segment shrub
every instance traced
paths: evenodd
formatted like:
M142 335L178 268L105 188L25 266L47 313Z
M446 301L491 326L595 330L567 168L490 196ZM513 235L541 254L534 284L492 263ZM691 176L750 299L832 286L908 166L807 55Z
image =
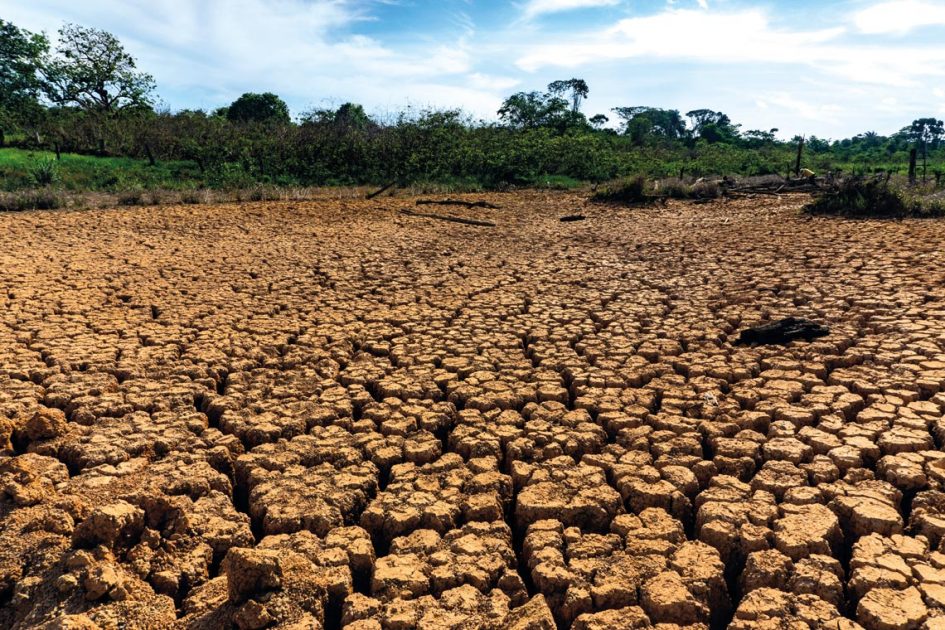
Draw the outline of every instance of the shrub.
M901 217L916 213L917 208L908 202L902 190L890 185L888 178L872 178L852 177L843 180L836 184L829 190L821 194L805 207L805 211L815 214L837 215L855 217Z
M201 204L203 201L203 199L200 191L196 190L190 190L183 193L181 197L181 202L185 204Z
M43 158L37 162L35 166L29 170L33 179L38 186L49 186L55 183L59 180L59 174L57 162L50 158Z
M592 197L592 201L631 204L643 203L652 200L652 197L646 194L646 182L643 176L636 176L618 179L603 185L596 191Z
M48 210L61 208L65 205L64 200L58 193L48 190L42 190L28 191L4 196L0 198L0 211Z
M144 201L144 191L137 189L133 189L119 194L118 199L118 204L123 205L130 206L143 205Z

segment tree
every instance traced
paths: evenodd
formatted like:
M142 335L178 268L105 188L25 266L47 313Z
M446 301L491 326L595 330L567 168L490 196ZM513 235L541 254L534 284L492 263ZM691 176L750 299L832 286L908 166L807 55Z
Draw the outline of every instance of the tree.
M231 122L275 122L288 124L290 120L289 109L285 102L278 96L270 92L260 93L244 93L229 106L226 116Z
M940 120L933 118L921 118L916 120L905 130L908 138L922 147L923 169L923 179L925 179L927 170L927 158L929 146L936 148L945 136L945 124Z
M692 123L692 131L694 136L699 139L703 139L710 143L723 142L732 143L738 138L738 125L733 125L729 117L723 113L708 109L698 109L685 113Z
M508 126L518 129L551 128L562 134L569 129L586 128L587 122L583 114L570 109L567 101L551 92L545 93L535 91L516 93L505 100L497 113L502 121Z
M581 79L574 78L567 80L558 80L553 82L548 85L548 93L553 96L561 97L570 93L571 111L575 113L579 112L581 103L589 95L589 88L586 82Z
M756 148L767 145L772 144L776 141L775 134L779 129L774 128L769 131L759 130L749 130L743 133L743 137L746 143L749 148Z
M125 51L119 40L106 31L66 23L59 31L59 44L56 50L58 56L48 60L44 65L44 91L48 99L59 106L75 106L89 112L107 114L130 109L151 109L153 104L154 80L150 74L137 71L135 59Z
M612 110L623 120L622 129L624 134L630 136L633 143L637 145L641 145L654 140L678 140L684 137L686 133L686 127L678 110L656 108L645 106L635 106L631 107L619 107Z
M602 114L596 114L590 118L588 122L592 125L591 126L598 130L602 129L609 121L609 119L606 115Z
M376 126L365 111L362 105L348 102L343 104L336 110L326 108L316 109L304 113L299 117L302 124L318 125L318 124L335 126L342 130L361 130Z
M36 116L40 108L38 101L41 84L39 73L43 56L48 52L48 41L44 35L32 33L18 27L11 23L0 20L0 147L5 145L5 130Z

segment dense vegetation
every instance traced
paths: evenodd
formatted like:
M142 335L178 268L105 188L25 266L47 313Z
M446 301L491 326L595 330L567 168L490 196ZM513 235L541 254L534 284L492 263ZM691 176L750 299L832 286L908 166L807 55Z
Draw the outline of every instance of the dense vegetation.
M458 188L497 188L534 185L568 186L629 176L692 178L708 175L784 175L794 170L798 140L780 141L773 130L743 130L726 115L706 108L688 112L632 105L589 117L580 110L590 88L580 78L553 82L544 90L510 95L498 110L496 122L477 121L458 111L408 111L390 120L371 119L360 105L348 103L336 109L309 111L294 120L278 95L247 93L229 105L210 112L188 110L173 112L155 110L155 84L110 33L68 24L61 30L57 49L51 52L47 38L0 20L0 145L15 147L0 151L0 189L11 191L53 185L70 190L120 191L161 188L244 188L262 184L280 186L437 183ZM945 167L945 130L941 121L927 117L888 137L869 132L839 142L807 137L801 166L820 172L872 173L882 171L905 172L911 148L919 149L920 174L938 182Z

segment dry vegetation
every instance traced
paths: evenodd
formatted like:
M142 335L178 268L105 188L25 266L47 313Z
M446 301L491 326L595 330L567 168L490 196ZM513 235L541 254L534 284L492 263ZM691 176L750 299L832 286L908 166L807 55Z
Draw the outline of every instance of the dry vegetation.
M399 212L416 209L413 199L333 200L7 214L0 216L0 431L0 626L14 628L315 628L388 629L725 627L910 629L945 624L945 334L945 231L933 221L850 221L802 216L804 197L747 199L635 210L587 204L577 195L531 193L486 196L501 209L443 207L436 212L496 223L496 227L467 226ZM790 314L826 323L832 332L821 339L782 346L736 346L739 331L749 324ZM579 213L587 219L563 224L558 218Z

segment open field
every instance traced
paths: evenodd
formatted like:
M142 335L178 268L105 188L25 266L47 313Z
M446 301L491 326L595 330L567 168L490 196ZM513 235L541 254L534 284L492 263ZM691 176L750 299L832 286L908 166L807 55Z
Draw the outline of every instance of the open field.
M593 206L574 193L485 194L499 208L417 208L409 197L0 214L0 468L0 628L153 628L549 629L698 628L829 628L878 630L945 627L945 232L938 221L849 221L801 216L806 197L772 197L638 210ZM750 347L733 344L745 325L793 314L829 325L831 334L811 343ZM399 213L400 208L494 221L495 227L468 226ZM588 219L564 224L558 217L579 212Z

